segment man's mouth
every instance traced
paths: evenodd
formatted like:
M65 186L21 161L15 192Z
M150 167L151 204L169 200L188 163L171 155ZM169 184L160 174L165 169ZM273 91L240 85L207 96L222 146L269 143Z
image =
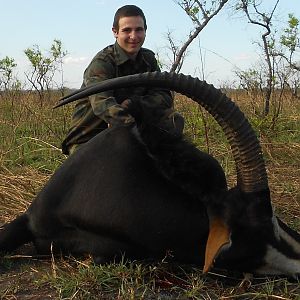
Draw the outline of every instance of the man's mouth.
M129 43L128 42L129 46L134 47L136 47L140 44L138 43Z

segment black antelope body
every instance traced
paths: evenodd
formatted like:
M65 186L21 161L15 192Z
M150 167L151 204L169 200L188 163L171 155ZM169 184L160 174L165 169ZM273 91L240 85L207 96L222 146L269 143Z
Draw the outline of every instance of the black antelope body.
M128 109L137 120L137 124L110 128L97 135L66 160L41 191L25 213L0 229L0 252L12 251L24 243L33 242L39 253L49 253L52 244L54 251L75 254L90 253L98 263L108 262L124 254L130 259L163 258L167 252L171 252L174 261L199 264L206 272L213 266L233 270L263 274L281 274L294 277L300 275L300 235L274 216L270 198L267 175L260 145L250 125L238 107L227 97L211 85L188 76L168 73L147 73L109 80L76 92L66 98L57 106L106 90L138 85L170 89L188 96L208 110L221 126L230 144L236 164L237 180L235 188L228 190L224 173L217 161L209 155L202 152L180 137L171 135L161 130L153 112L145 111L135 102Z

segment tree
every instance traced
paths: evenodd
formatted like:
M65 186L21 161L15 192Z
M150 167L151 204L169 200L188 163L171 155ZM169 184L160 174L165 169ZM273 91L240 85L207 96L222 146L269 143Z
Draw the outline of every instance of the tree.
M54 75L58 72L62 72L63 58L67 55L67 51L63 51L61 41L55 39L48 52L48 56L42 53L39 46L35 44L32 48L27 48L24 52L31 64L31 72L24 73L27 79L28 79L34 89L38 92L40 100L42 105L43 100L45 95L45 91L48 92L53 86L53 81Z
M270 13L263 12L260 7L262 2L259 0L241 0L237 6L237 10L242 10L245 14L247 18L250 23L261 27L264 31L261 36L263 42L262 47L264 54L264 58L267 68L267 80L265 89L265 93L264 115L268 115L270 108L270 102L272 91L274 88L274 70L272 62L272 58L270 53L274 47L274 43L270 37L271 31L271 23L274 13L279 2L279 0L277 0L275 4Z
M182 8L194 24L194 28L190 32L186 41L181 44L183 45L176 45L170 31L167 34L167 39L169 43L169 48L172 53L172 64L170 68L170 72L174 72L178 73L182 67L186 52L188 48L193 41L199 34L207 25L221 10L224 6L229 0L212 0L208 1L202 0L184 0L180 1L172 0Z
M294 70L300 71L300 65L297 65L293 60L296 50L300 48L299 33L299 19L296 18L293 14L289 14L288 17L288 27L284 29L284 33L281 35L281 39L280 41L281 45L285 47L288 51L288 55L286 55L282 52L278 54L283 57Z
M239 77L241 85L252 99L257 98L262 95L264 102L263 115L268 116L271 110L274 123L281 111L284 103L284 91L291 89L294 96L298 97L297 93L300 83L300 66L296 59L299 58L299 27L299 20L293 14L289 14L286 28L279 28L277 24L272 19L279 0L276 1L270 13L263 12L261 6L262 2L258 2L258 0L240 0L239 4L236 8L243 11L246 15L248 20L251 24L257 25L264 29L261 36L263 43L258 43L262 52L262 59L254 66L245 71L236 71L236 75Z
M9 90L12 86L13 78L13 71L17 66L14 59L7 56L6 57L0 60L0 89L5 91Z
M286 81L290 87L294 96L299 98L298 94L298 90L300 85L300 64L296 62L296 57L297 50L300 50L299 31L299 19L292 14L288 14L288 26L284 30L283 34L280 37L280 43L282 47L278 54L280 57L284 59L287 64L286 68L286 72L290 76L287 76Z
M56 62L58 68L55 70L61 74L61 80L59 86L58 84L58 88L62 91L62 95L63 95L64 87L64 82L63 63L63 58L68 54L67 51L63 51L63 46L61 41L56 39L55 39L51 47L51 51L52 55Z

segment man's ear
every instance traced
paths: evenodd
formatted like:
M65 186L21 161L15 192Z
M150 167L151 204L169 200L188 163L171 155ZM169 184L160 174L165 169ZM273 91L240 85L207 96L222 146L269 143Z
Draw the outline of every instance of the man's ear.
M118 32L113 26L112 30L114 37L117 38L118 36Z

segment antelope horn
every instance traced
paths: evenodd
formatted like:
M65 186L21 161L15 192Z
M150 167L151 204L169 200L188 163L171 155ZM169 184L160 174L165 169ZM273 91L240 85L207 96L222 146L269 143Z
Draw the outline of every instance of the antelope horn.
M68 96L64 97L55 107L55 108L85 97L101 92L130 86L131 87L140 86L166 88L182 94L190 98L205 108L216 120L222 128L227 138L232 150L236 166L237 174L237 184L240 189L245 192L258 192L268 189L268 182L266 170L261 148L258 140L250 124L244 115L235 103L218 89L207 83L196 78L180 74L163 72L149 72L145 73L132 75L110 79L86 88L77 91Z

